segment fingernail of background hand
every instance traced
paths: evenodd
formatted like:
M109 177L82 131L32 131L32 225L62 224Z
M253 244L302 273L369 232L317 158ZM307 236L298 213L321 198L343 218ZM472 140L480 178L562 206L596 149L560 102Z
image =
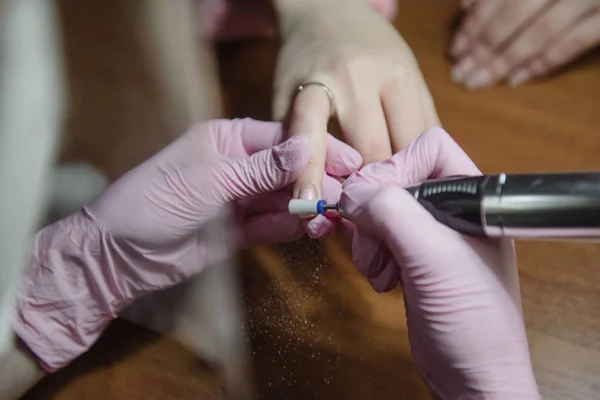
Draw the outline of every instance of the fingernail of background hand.
M525 69L519 69L513 73L508 77L508 81L509 85L514 87L520 85L524 83L530 79L531 75L529 71Z
M474 59L470 56L466 56L452 69L451 76L454 82L459 84L464 82L472 69L475 67L475 63Z
M483 68L476 69L471 78L467 80L466 85L469 89L476 89L484 87L490 84L492 78L491 73L487 68Z

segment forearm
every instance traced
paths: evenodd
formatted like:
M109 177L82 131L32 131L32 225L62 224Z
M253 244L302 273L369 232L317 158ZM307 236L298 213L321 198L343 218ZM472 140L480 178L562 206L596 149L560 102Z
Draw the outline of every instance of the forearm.
M15 335L12 345L4 355L0 359L0 398L7 400L18 399L40 380L45 376L45 372L40 367L35 357Z

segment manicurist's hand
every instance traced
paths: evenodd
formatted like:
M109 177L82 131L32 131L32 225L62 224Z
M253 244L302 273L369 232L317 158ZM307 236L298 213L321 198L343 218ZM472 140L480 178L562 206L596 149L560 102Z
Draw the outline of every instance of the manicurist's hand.
M403 188L431 178L441 178L453 175L476 175L480 172L457 144L442 129L434 128L427 131L406 149L383 162L368 165L350 177L343 185L342 204L347 217L352 222L354 263L377 291L386 291L399 284L403 287L411 348L418 371L435 399L540 399L532 368L522 311L514 244L509 240L494 240L466 237L441 224Z
M294 240L304 233L300 219L287 213L287 204L291 196L291 186L307 166L310 155L308 140L302 136L285 139L281 124L244 119L240 120L214 120L195 127L157 154L125 175L106 189L98 199L78 212L43 229L36 236L30 251L28 263L17 299L16 333L36 356L47 371L53 371L67 364L90 347L110 321L126 306L138 297L177 284L225 258L252 242L278 242ZM339 198L341 190L339 177L354 172L362 163L360 155L347 145L329 136L327 154L328 166L323 185L329 197Z

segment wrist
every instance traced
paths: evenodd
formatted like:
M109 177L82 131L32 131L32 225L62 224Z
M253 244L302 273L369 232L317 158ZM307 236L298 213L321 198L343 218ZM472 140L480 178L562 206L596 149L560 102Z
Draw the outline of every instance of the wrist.
M279 27L282 36L285 36L295 29L293 28L300 24L313 23L316 17L323 17L327 18L331 15L335 15L343 10L346 12L348 7L361 6L365 6L365 0L273 0L273 6L276 14Z
M42 368L47 372L54 372L66 365L89 348L108 324L126 304L121 293L122 283L118 281L118 274L113 265L107 264L106 259L113 259L105 245L106 239L93 221L80 212L72 215L41 230L36 236L30 252L22 284L17 295L14 331L27 347L37 358Z
M276 13L279 18L289 17L303 10L312 8L321 2L318 0L273 0L273 6ZM329 0L325 0L322 2L326 2Z

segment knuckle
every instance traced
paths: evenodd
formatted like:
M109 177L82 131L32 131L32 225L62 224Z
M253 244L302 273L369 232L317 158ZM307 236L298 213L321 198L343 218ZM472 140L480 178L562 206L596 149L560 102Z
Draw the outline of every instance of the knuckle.
M346 78L354 75L365 69L365 53L352 46L346 46L341 48L334 62L334 69L338 75Z
M398 203L398 198L404 193L400 193L403 189L397 186L386 186L377 192L368 203L367 208L369 213L375 216L388 215L396 210Z
M406 87L409 83L414 81L416 79L415 72L414 68L412 68L406 63L399 63L395 66L394 73L394 79L397 84L403 86L401 87Z
M402 50L401 52L378 49L374 49L368 50L349 47L341 50L336 60L334 69L337 75L350 81L363 81L367 78L372 77L379 78L393 76L397 78L402 78L410 74L415 69L411 67L410 62L414 57L410 49Z
M540 49L542 48L542 42L539 35L536 32L530 35L529 34L519 38L518 42L508 48L503 57L509 65L514 66L523 62L536 53Z

